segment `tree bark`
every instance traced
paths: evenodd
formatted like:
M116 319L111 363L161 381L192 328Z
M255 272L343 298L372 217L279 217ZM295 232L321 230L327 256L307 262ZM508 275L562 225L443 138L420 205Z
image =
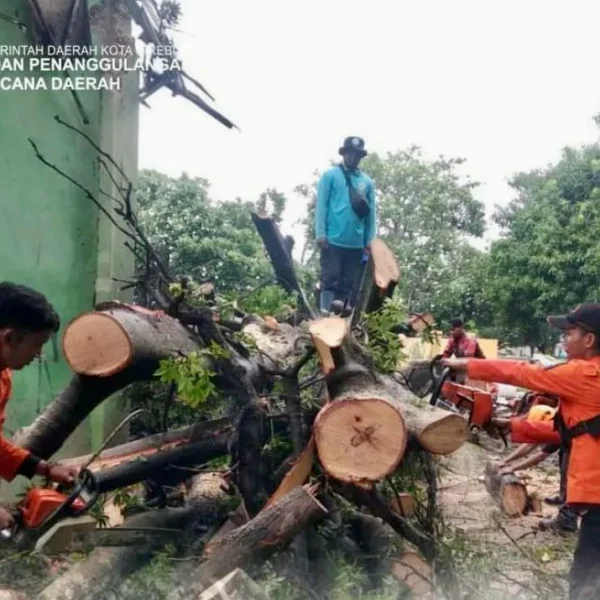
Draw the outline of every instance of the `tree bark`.
M247 524L231 532L216 542L210 543L205 549L204 560L194 572L188 585L179 586L168 596L166 600L181 600L193 597L234 569L241 568L255 560L263 560L288 545L295 535L310 523L325 515L327 511L314 497L313 490L302 487L294 490L280 501L261 512Z
M222 433L233 431L234 417L230 416L197 423L191 426L149 436L105 450L87 467L94 471L111 468L126 462L128 463L136 459L149 456L158 452L162 452L203 440ZM62 460L62 464L78 466L88 463L93 454Z
M499 507L509 516L516 516L525 514L528 507L528 496L526 487L518 477L513 474L500 475L497 468L493 463L487 462L485 470L485 485L486 489Z
M201 440L178 446L146 456L139 457L124 463L98 471L96 476L101 493L132 485L135 483L149 479L161 471L180 468L180 476L176 479L183 480L189 478L192 473L187 467L193 467L227 454L231 433L227 432L222 432Z

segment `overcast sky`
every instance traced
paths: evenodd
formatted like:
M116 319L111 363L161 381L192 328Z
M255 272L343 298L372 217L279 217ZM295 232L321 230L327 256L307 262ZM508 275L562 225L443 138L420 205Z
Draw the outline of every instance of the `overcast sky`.
M556 1L548 0L369 0L305 0L298 2L275 0L182 0L183 15L176 41L184 67L216 97L216 108L236 123L242 131L228 130L186 101L163 91L150 99L152 110L141 107L140 166L178 176L182 171L210 179L214 199L255 199L266 187L275 187L291 195L284 229L288 230L305 209L291 191L296 184L310 181L314 169L326 167L346 135L364 136L369 150L383 153L417 143L430 155L464 156L468 173L482 184L477 194L491 212L494 204L507 202L511 197L506 181L514 172L544 166L558 158L562 147L593 142L599 137L592 116L600 111L600 79L597 60L600 4L597 0Z

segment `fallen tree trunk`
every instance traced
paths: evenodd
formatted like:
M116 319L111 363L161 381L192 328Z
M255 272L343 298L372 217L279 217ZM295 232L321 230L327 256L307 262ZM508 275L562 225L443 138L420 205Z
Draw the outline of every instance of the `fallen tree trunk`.
M156 453L174 449L178 447L203 440L209 437L228 432L233 431L234 417L223 417L223 418L200 422L188 427L183 428L153 435L108 449L102 452L88 467L91 471L97 471L117 466L125 462L129 462L142 457L147 457ZM63 460L61 464L77 466L87 464L93 454L81 456Z
M509 516L516 516L525 514L529 505L527 489L524 484L518 477L513 474L500 474L497 467L492 463L488 462L486 465L484 479L486 489L499 507Z
M234 530L217 541L209 544L205 547L204 560L193 573L189 585L179 586L168 596L167 600L181 600L193 597L214 583L235 568L242 568L252 561L265 559L270 555L288 545L297 533L320 517L328 512L314 497L315 489L303 487L295 489L275 504L262 511L246 525Z
M103 400L133 382L153 379L161 359L184 356L199 349L200 339L178 321L164 314L117 303L108 303L105 310L85 313L72 321L65 332L63 346L66 360L76 373L68 387L36 418L32 425L20 431L14 441L39 457L47 459L58 451L68 437ZM257 377L259 366L230 352L231 359L218 359L227 363L216 369L215 381L221 389L234 392L240 399L251 400L257 397L249 375ZM203 357L211 368L218 366L210 357Z
M169 469L180 470L179 481L187 479L193 474L194 470L186 467L193 467L227 454L232 432L222 432L211 436L206 439L156 452L149 456L144 456L95 472L99 488L102 493L129 486L152 477Z
M134 382L152 379L161 360L173 356L183 355L198 349L198 341L192 333L176 320L165 315L157 316L140 312L124 304L125 308L117 308L102 312L85 313L71 322L64 335L63 347L66 359L76 373L69 385L56 399L52 401L30 426L19 432L14 441L41 458L47 459L57 452L69 436L100 403L114 393Z
M314 422L314 436L320 462L329 475L341 481L363 485L370 485L384 478L396 470L405 452L409 437L414 439L422 449L435 454L446 454L452 452L465 442L467 435L467 424L461 416L437 409L419 409L400 399L398 391L376 374L357 345L352 346L346 322L336 316L312 322L310 332L320 357L331 401L321 409Z

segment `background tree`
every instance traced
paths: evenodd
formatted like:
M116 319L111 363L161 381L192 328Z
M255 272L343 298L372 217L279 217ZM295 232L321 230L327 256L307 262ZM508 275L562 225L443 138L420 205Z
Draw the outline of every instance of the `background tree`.
M485 213L483 204L473 197L473 191L478 184L459 174L459 167L464 163L464 159L439 157L432 161L425 159L418 147L414 146L407 149L389 153L384 157L374 154L367 157L362 164L365 171L375 180L378 201L379 225L379 234L395 251L402 267L402 277L400 291L410 310L429 310L440 303L439 297L446 289L461 268L459 260L470 255L466 246L470 237L481 237L485 229Z
M600 288L600 241L596 234L600 229L600 145L591 145L578 149L566 148L560 161L547 169L518 174L510 183L518 195L508 207L498 210L495 219L502 228L502 238L492 244L489 260L488 283L489 297L493 307L494 321L505 338L513 343L549 350L558 338L547 326L545 320L546 315L571 309L579 303L598 300Z
M252 211L271 212L279 220L285 207L285 197L274 189L265 191L256 203L239 199L217 203L209 198L209 182L201 178L191 178L184 174L176 179L154 171L141 171L139 179L137 197L139 218L151 243L166 257L173 272L179 275L188 275L199 281L210 279L221 292L247 291L274 278L271 266L250 215Z

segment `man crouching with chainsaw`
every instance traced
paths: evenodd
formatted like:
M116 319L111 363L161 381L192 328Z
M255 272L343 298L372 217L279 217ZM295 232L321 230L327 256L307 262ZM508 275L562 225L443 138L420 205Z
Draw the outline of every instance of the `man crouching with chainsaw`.
M0 429L4 423L6 406L11 392L11 370L19 370L31 363L41 353L43 345L49 340L50 336L59 330L60 320L54 309L43 295L27 287L3 281L0 285ZM39 475L56 482L66 484L72 483L79 469L50 463L34 456L28 451L9 442L0 434L0 478L11 482L17 474L30 478ZM0 507L0 529L11 527L14 519L9 512Z
M570 447L566 500L569 507L583 515L578 543L569 577L571 600L585 600L598 597L600 586L600 462L598 458L600 454L600 304L584 304L566 315L548 318L549 324L562 330L568 362L548 368L510 360L446 359L444 365L476 379L514 385L557 396L561 399L553 427L548 423L529 423L520 419L512 419L508 425L513 442L530 443L561 443Z

